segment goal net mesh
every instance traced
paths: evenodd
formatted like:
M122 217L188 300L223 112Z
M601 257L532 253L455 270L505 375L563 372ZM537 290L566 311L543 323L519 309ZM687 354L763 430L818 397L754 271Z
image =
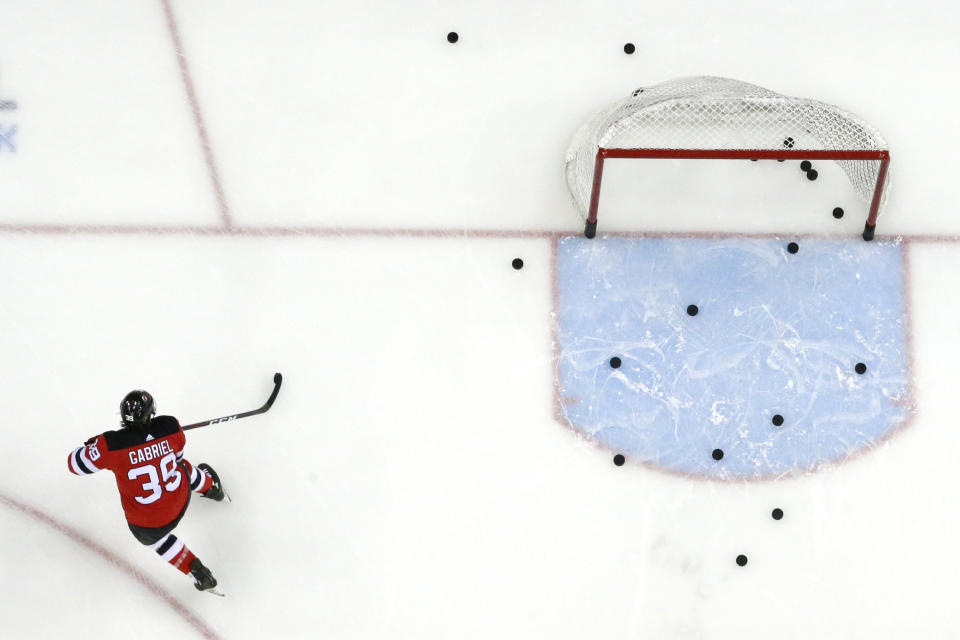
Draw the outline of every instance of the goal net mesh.
M566 180L577 209L585 219L590 203L597 149L757 150L791 150L879 151L888 149L887 144L877 130L857 116L834 106L813 100L784 96L758 86L731 79L714 77L689 77L638 89L627 98L597 113L579 129L566 154ZM877 183L880 160L837 160L860 196L869 203Z

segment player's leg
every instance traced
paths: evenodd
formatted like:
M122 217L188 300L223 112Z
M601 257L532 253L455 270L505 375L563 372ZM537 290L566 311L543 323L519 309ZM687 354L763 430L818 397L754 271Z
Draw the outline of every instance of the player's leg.
M196 557L182 541L177 538L173 533L169 533L164 536L149 546L163 559L184 574L190 573L190 567Z
M185 544L172 533L172 529L179 523L180 517L168 526L157 528L140 527L132 524L128 525L134 536L143 544L150 547L162 558L178 570L193 577L195 586L199 590L206 590L216 587L217 582L208 568L204 566Z
M218 476L214 469L209 465L203 462L195 466L185 459L182 462L187 471L191 491L216 501L222 501L226 495L223 489Z
M211 589L217 586L217 582L208 568L187 548L185 544L172 533L168 534L150 546L165 560L183 573L193 576L195 587L200 591Z

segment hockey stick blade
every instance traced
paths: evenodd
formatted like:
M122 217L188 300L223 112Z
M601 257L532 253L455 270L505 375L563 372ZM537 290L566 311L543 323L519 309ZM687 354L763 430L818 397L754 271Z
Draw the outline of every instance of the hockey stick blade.
M264 405L259 408L254 410L213 419L188 425L181 427L184 431L214 424L231 421L267 412L271 408L279 393L282 382L282 376L279 372L274 375L273 381L275 385L271 394Z

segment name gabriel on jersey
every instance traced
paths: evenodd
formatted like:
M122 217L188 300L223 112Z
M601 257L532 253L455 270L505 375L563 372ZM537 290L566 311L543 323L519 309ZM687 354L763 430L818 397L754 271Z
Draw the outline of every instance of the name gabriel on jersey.
M168 441L164 440L148 447L135 449L128 452L129 459L131 464L136 464L149 461L160 458L167 454L174 453Z

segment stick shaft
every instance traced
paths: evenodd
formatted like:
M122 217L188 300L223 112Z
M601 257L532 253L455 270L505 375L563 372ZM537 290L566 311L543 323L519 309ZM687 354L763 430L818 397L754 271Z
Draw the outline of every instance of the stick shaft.
M258 409L226 416L192 424L181 427L184 431L214 424L231 421L263 413L267 412L272 406L279 393L282 381L282 376L279 372L274 375L274 389L265 404Z

